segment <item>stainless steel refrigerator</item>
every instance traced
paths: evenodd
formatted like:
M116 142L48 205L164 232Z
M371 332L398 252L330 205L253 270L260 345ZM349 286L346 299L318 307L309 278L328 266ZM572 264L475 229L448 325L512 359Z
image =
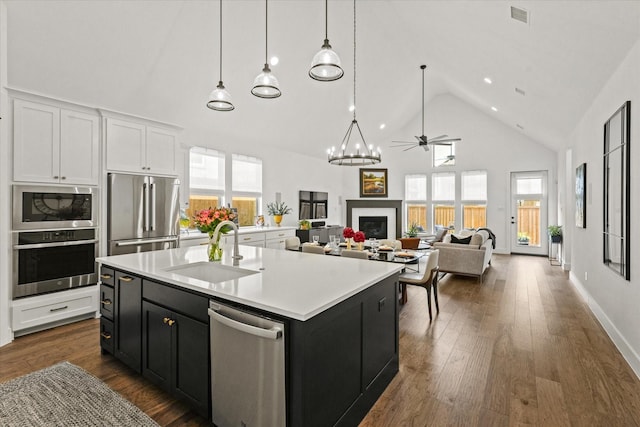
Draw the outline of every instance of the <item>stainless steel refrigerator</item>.
M173 178L125 174L114 174L108 174L108 255L114 255L172 248L178 247L179 235L179 179Z

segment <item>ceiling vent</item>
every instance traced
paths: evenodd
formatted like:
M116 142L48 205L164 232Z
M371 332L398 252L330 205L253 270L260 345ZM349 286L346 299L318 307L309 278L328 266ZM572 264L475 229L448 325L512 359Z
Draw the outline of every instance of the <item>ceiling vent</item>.
M511 13L511 18L518 21L528 24L529 22L529 14L527 10L512 6L510 7Z
M517 87L515 89L516 93L521 94L519 95L525 96L525 91Z

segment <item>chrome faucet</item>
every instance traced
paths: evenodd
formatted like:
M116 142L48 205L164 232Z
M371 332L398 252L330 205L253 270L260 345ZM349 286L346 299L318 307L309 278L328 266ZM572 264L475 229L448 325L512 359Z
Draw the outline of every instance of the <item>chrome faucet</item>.
M219 223L215 229L213 233L212 239L214 242L217 241L218 234L220 230L223 226L227 225L231 226L234 230L234 240L233 257L232 255L233 262L233 266L239 266L239 260L243 259L243 256L239 254L238 241L238 227L233 221L226 220Z

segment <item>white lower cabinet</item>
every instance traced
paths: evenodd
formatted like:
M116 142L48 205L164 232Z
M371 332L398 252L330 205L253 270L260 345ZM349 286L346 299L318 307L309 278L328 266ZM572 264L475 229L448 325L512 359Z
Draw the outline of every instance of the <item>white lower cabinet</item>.
M287 238L295 236L295 229L286 229L280 230L269 231L265 233L265 247L269 248L280 249L285 249L285 242Z
M295 236L295 228L291 227L284 227L274 230L263 230L255 231L253 230L244 232L241 230L238 237L238 241L240 245L281 249L285 249L285 239L288 237ZM223 236L223 243L225 246L229 245L233 245L234 240L233 231Z
M85 287L43 295L19 299L12 302L12 327L15 334L20 335L64 323L70 319L76 320L79 316L93 317L98 310L98 285L93 285Z

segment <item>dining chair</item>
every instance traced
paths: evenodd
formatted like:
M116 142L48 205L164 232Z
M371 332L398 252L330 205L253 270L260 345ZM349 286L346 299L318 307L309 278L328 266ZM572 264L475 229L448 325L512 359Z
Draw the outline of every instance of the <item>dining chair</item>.
M363 259L368 259L368 252L364 251L356 250L352 250L344 249L340 254L341 256L346 257L356 258Z
M398 240L397 240L384 239L380 240L380 246L388 246L394 248L394 250L401 250L402 248L402 243Z
M308 253L319 254L324 254L324 248L323 246L306 243L302 245L302 252Z
M295 236L294 237L290 237L286 239L285 240L285 249L287 250L291 250L298 251L300 247L300 241L299 237Z
M431 293L432 288L437 313L439 313L439 309L437 289L437 285L439 269L438 265L439 255L439 250L434 250L429 253L425 268L423 273L404 273L400 275L399 280L401 287L401 303L404 304L407 302L407 292L406 285L412 285L424 287L427 292L427 298L429 317L430 321L432 320Z

